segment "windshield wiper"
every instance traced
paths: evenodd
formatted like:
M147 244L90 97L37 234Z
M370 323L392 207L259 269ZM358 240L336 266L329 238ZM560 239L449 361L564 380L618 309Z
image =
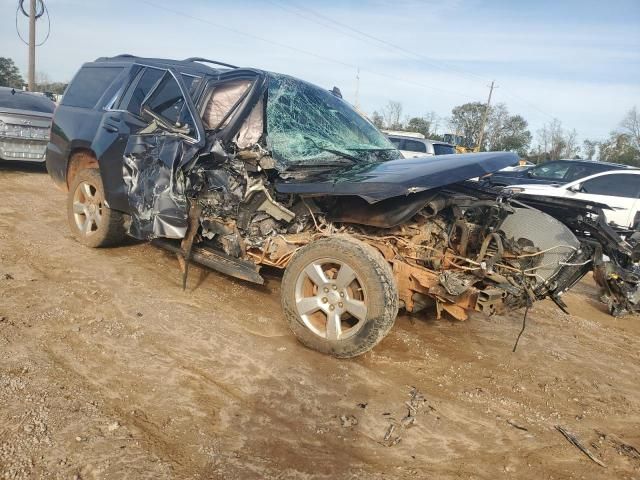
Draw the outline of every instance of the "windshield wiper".
M313 138L305 136L304 138L308 140L318 149L335 155L343 158L348 159L354 162L360 162L360 159L354 156L342 151L324 147L318 144Z
M397 150L397 149L392 147L390 148L365 148L359 147L361 148L346 148L346 150L361 151L376 151L374 152L381 151L388 151Z

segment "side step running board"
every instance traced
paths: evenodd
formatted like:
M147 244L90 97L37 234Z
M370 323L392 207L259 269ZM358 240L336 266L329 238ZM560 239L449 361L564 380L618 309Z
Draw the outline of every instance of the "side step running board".
M193 247L191 255L191 261L207 267L230 276L262 285L265 279L259 274L259 267L252 262L232 257L213 249L197 247ZM181 254L182 252L179 244L167 239L155 239L150 243L177 254Z

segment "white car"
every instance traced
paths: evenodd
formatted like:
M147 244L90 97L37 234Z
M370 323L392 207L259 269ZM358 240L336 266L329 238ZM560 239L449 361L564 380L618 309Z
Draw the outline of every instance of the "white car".
M515 194L524 195L534 195L567 198L595 202L607 205L610 209L605 209L604 213L608 223L624 228L633 228L637 222L636 216L640 206L640 170L630 169L628 170L611 170L588 176L563 185L513 185L505 188L505 190Z

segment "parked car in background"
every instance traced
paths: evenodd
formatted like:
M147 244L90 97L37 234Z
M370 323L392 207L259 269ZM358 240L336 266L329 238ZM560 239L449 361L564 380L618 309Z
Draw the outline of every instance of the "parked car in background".
M600 173L577 180L564 185L515 185L504 188L509 192L525 197L529 195L543 196L581 200L603 204L609 207L604 212L607 222L623 229L632 229L637 226L640 201L640 170L632 169L625 170L614 170Z
M56 104L44 95L35 93L21 91L5 87L0 87L0 159L5 160L27 161L32 162L44 162L44 156L49 136L52 119Z
M598 173L611 170L629 169L629 166L612 163L582 160L557 160L543 163L527 169L507 171L504 170L485 177L482 180L493 186L504 186L520 184L528 184L549 185L553 184L560 185L564 184Z
M387 137L401 152L405 158L415 158L425 156L443 155L456 153L455 146L445 142L435 140L427 139L423 134L411 132L395 131L383 131Z

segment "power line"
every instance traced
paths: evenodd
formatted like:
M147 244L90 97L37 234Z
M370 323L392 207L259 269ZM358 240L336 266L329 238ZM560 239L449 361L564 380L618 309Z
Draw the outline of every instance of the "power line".
M391 75L371 69L366 69L359 66L321 55L283 43L257 35L206 19L194 16L184 12L168 7L161 5L149 0L138 0L141 2L164 11L219 28L257 40L291 50L301 54L312 56L321 60L343 66L355 70L359 68L361 72L365 72L392 80L453 95L473 99L471 95L460 92L453 91Z
M286 9L301 17L330 28L352 38L372 40L387 47L400 52L408 56L420 59L434 67L455 72L458 76L475 81L479 79L484 81L484 78L472 72L469 72L450 65L443 61L436 60L375 36L317 12L309 8L298 5L284 4L274 0L266 0L270 3L284 9ZM510 97L518 103L525 105L550 118L555 120L555 116L543 110L536 105L521 97L513 92L509 93L503 86L503 91ZM307 12L317 18L313 19L301 12Z
M312 15L334 25L340 26L343 34L362 40L362 37L376 42L387 47L400 52L408 56L420 59L434 67L444 70L455 72L460 76L470 79L475 82L479 80L486 81L483 77L452 66L443 61L433 59L424 55L407 49L403 47L373 35L317 12L309 8L298 5L289 5L297 10L309 12ZM284 8L283 4L271 0L267 0L271 3ZM304 18L310 18L299 13L293 12ZM352 32L360 36L360 37L352 34Z

